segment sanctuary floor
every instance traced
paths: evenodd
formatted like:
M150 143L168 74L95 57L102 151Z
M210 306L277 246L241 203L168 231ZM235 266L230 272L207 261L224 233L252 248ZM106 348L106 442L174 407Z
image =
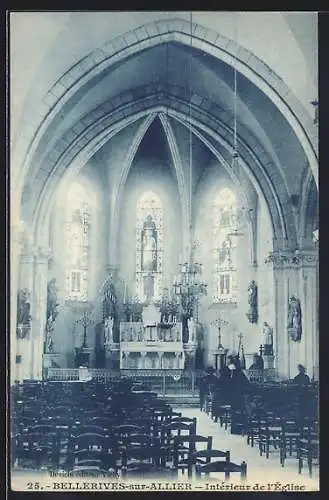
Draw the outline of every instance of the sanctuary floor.
M287 457L284 468L280 464L279 451L272 452L268 459L264 456L260 456L258 446L252 447L246 443L246 436L234 435L220 426L219 422L215 423L206 413L200 411L199 408L187 408L173 407L175 411L182 412L182 415L188 417L197 417L197 433L206 436L213 436L213 449L218 449L223 451L230 450L231 456L231 461L239 464L244 460L247 464L247 484L254 485L264 485L267 491L268 484L271 484L270 491L285 491L297 491L291 489L293 484L296 487L304 487L302 491L319 490L319 471L318 466L314 466L313 477L309 479L307 463L305 463L301 474L298 474L298 463L296 457ZM233 477L239 474L232 474L231 476L235 483L237 479ZM281 483L276 486L275 483Z

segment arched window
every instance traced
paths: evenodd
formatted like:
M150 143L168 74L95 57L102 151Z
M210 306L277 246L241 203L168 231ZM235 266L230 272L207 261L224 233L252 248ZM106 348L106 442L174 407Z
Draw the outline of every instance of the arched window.
M159 198L153 192L147 191L139 199L137 203L136 236L136 293L140 300L144 302L149 302L155 299L159 299L162 291L163 265L163 213L162 204Z
M65 296L66 300L88 301L88 277L89 259L90 215L90 208L84 188L79 184L74 183L70 187L67 194L66 209L66 238L65 242L66 246L66 292Z
M235 195L229 188L223 188L217 194L213 203L213 226L214 248L214 302L237 302L236 277L236 238L231 236L236 229L237 215L237 204Z

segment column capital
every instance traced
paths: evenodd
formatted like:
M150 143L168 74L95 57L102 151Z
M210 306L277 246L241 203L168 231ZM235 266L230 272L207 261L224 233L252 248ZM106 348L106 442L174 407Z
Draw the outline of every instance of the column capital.
M52 256L52 252L50 248L46 247L39 246L35 246L32 250L33 256L36 263L43 263L41 264L47 263L51 260Z
M303 249L298 249L293 251L283 250L278 250L271 252L265 260L265 264L272 264L274 269L298 269L302 267L312 267L317 263L318 259L318 254L317 250Z

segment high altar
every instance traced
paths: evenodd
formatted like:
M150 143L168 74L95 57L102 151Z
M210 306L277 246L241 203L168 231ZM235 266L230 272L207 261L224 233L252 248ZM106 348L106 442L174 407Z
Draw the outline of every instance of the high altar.
M142 321L136 322L120 322L120 369L184 369L185 357L183 346L182 331L182 323L178 322L172 323L160 323L160 314L154 305L151 304L143 309Z

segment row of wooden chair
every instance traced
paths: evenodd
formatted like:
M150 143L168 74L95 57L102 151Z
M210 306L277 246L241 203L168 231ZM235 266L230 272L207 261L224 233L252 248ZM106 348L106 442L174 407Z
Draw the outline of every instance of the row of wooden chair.
M231 462L229 451L212 450L212 438L198 435L196 418L183 417L153 393L139 388L135 391L126 389L122 391L108 390L105 399L103 394L97 394L95 387L87 394L82 394L74 398L74 408L69 398L63 398L58 405L61 392L56 385L57 399L52 397L50 406L46 404L41 395L20 394L14 405L14 412L16 423L13 427L13 457L21 461L27 460L29 466L54 468L68 471L126 475L141 474L165 474L175 478L179 471L186 474L207 475L211 472L222 472L227 479L232 472L240 472L242 478L246 477L246 464L237 465ZM197 449L199 445L204 445L204 450ZM118 409L118 400L122 405ZM214 457L221 460L213 461Z

